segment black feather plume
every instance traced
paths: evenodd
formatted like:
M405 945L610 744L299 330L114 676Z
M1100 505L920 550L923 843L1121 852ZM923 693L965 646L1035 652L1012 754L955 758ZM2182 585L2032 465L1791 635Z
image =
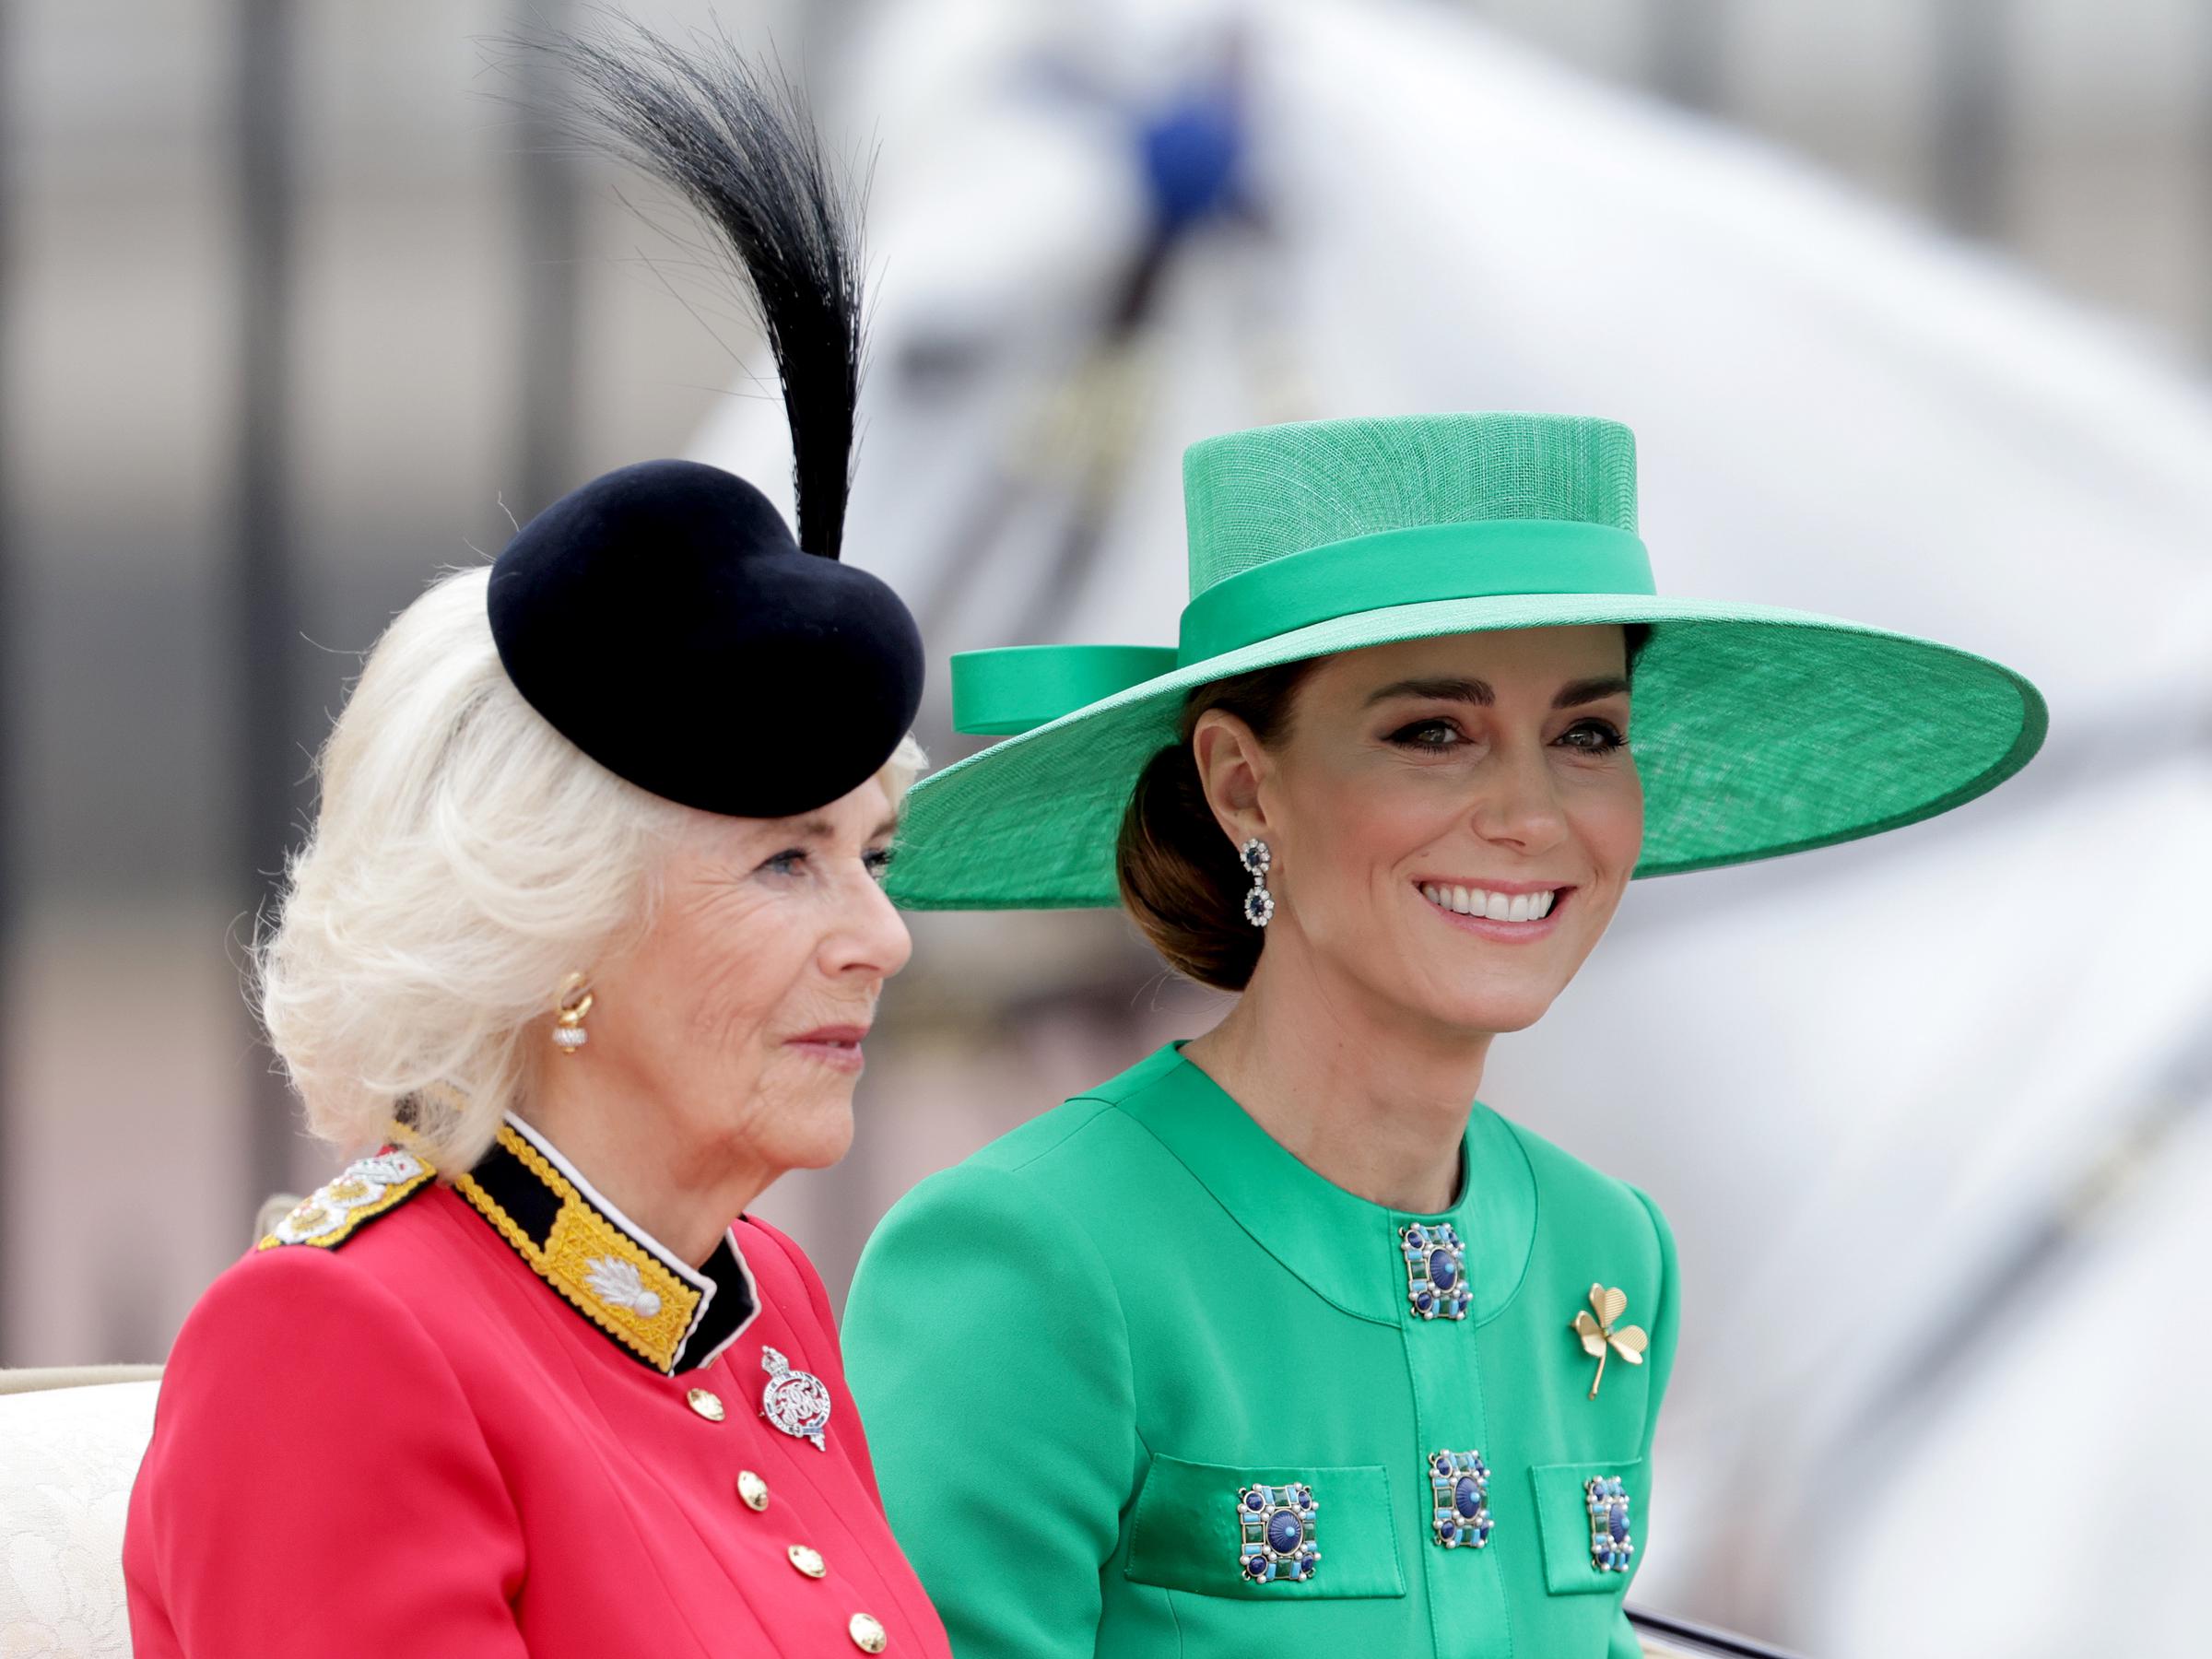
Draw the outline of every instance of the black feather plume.
M793 440L798 544L808 552L836 559L840 552L853 465L855 413L864 348L857 211L833 180L804 97L784 72L753 64L724 33L700 33L683 45L612 13L593 31L544 37L521 43L554 54L573 78L581 104L570 129L593 147L637 167L684 195L716 229L774 355Z

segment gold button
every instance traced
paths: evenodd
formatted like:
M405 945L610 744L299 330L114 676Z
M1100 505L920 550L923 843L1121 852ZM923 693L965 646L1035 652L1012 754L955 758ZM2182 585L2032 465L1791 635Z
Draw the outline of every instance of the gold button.
M804 1545L794 1544L788 1547L787 1554L792 1565L804 1575L818 1580L826 1577L828 1570L824 1559L818 1550Z
M696 1413L707 1420L717 1423L724 1422L726 1414L723 1404L717 1395L705 1388L692 1388L688 1394L688 1403Z
M856 1613L850 1619L848 1629L852 1641L864 1653L877 1654L884 1653L888 1645L888 1637L880 1622L865 1613Z
M770 1492L766 1482L756 1473L750 1470L741 1470L736 1478L736 1488L743 1501L755 1512L766 1511L770 1501Z

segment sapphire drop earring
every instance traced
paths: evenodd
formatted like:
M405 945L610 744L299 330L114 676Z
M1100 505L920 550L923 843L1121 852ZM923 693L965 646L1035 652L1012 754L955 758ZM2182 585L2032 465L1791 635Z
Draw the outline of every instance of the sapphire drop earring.
M1272 857L1268 842L1254 837L1244 843L1240 855L1242 865L1254 884L1244 899L1243 910L1246 920L1254 927L1265 929L1275 913L1275 899L1266 884L1266 876L1271 866Z

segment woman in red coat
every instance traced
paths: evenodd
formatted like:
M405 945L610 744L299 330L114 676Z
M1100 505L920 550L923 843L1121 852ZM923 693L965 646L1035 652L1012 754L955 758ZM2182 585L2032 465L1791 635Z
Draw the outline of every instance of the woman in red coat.
M851 1140L853 1091L878 993L910 947L878 880L916 753L906 735L919 700L922 653L912 619L888 587L838 561L859 345L854 248L802 115L724 49L688 57L646 36L641 46L562 45L612 139L711 211L755 287L786 383L799 464L798 537L751 485L680 461L630 466L585 486L531 521L493 565L442 579L399 617L374 651L323 756L320 815L258 959L263 1016L318 1133L363 1155L208 1290L177 1338L130 1512L124 1560L138 1659L436 1656L949 1654L943 1630L887 1526L820 1279L793 1242L744 1212L783 1171L833 1163Z

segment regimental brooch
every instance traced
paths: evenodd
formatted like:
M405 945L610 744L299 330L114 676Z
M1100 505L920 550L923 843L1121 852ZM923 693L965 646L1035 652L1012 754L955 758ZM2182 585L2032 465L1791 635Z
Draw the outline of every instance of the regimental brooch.
M1571 1326L1580 1337L1584 1352L1599 1361L1587 1398L1596 1398L1608 1351L1616 1353L1628 1364L1641 1365L1647 1343L1646 1333L1637 1325L1615 1326L1615 1323L1625 1311L1628 1300L1624 1290L1594 1283L1589 1292L1590 1311L1577 1311Z
M1441 1450L1430 1458L1430 1470L1433 1500L1433 1539L1441 1547L1485 1547L1494 1525L1486 1498L1490 1471L1478 1452L1457 1453Z
M792 1437L810 1441L818 1449L826 1451L825 1433L831 1411L831 1399L826 1385L814 1374L793 1368L783 1355L771 1346L762 1347L761 1367L771 1375L762 1394L761 1415L777 1430Z
M1254 1583L1301 1582L1312 1579L1321 1558L1316 1540L1317 1500L1306 1484L1255 1486L1239 1489L1236 1509L1241 1530L1240 1575Z
M1465 1283L1465 1245L1450 1224L1430 1227L1414 1223L1401 1229L1401 1248L1408 1276L1408 1300L1414 1313L1423 1320L1465 1318L1471 1299Z
M1618 1477L1593 1477L1585 1483L1586 1505L1590 1521L1592 1565L1596 1571L1627 1572L1635 1548L1630 1526L1630 1500Z

